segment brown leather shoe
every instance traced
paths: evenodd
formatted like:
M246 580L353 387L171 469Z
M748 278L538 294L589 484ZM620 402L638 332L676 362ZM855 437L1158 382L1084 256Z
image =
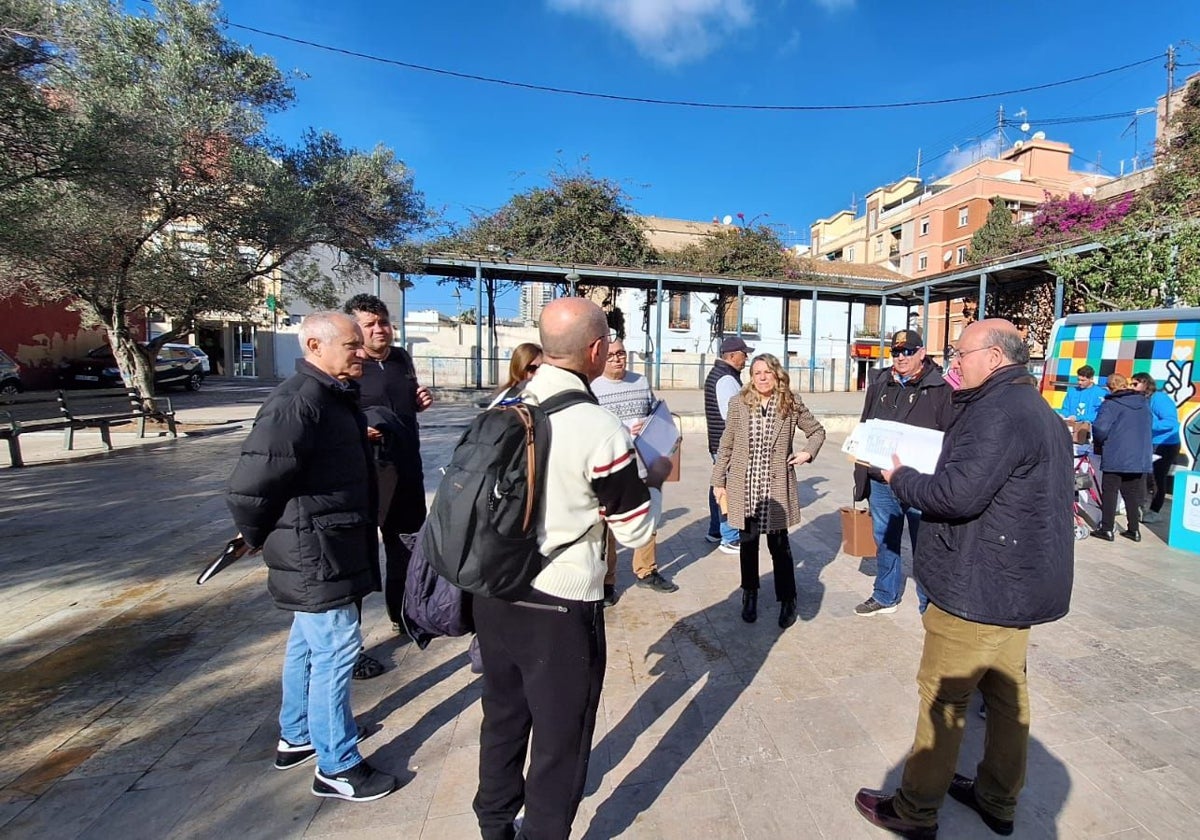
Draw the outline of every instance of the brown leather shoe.
M955 773L948 790L948 794L954 799L975 811L990 830L997 834L1005 836L1011 835L1014 830L1014 821L998 818L985 811L979 803L975 795L974 780Z
M938 829L937 823L931 826L920 825L899 816L894 809L894 796L881 791L863 788L858 791L855 798L855 804L860 814L870 823L910 840L936 840Z

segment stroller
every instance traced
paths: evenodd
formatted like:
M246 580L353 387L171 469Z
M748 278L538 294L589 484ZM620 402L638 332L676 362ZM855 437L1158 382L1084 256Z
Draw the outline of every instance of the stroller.
M1074 535L1076 540L1086 539L1092 530L1098 527L1102 517L1101 500L1098 485L1099 477L1091 460L1092 448L1090 444L1074 444L1074 499L1073 503L1074 525Z

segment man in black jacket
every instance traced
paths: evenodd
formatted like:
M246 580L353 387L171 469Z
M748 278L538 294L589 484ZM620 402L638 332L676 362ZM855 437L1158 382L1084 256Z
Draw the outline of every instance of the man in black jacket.
M400 536L415 534L427 518L417 414L432 406L433 398L428 388L419 384L411 357L404 348L392 346L394 331L386 304L373 294L358 294L345 303L344 311L355 319L363 332L366 357L360 384L362 405L372 420L367 433L374 447L380 494L379 522L386 556L386 580L383 585L386 607L395 631L400 631L403 612L404 590L411 550ZM373 676L383 670L365 655L360 661L359 677Z
M278 607L294 614L283 667L283 692L275 769L287 770L317 758L313 795L365 802L385 796L398 787L397 778L373 769L358 753L356 725L350 708L350 678L362 642L356 601L372 590L377 576L376 485L355 378L360 376L364 357L362 332L348 315L329 312L307 316L299 333L305 357L296 363L296 373L268 395L228 482L227 505L250 550L261 550L268 569L268 587Z
M860 421L871 419L886 420L942 431L948 427L952 416L951 388L944 380L937 366L927 358L921 334L914 330L900 330L893 335L891 341L893 365L880 371L867 389ZM911 544L915 548L921 511L897 500L878 468L859 464L855 466L855 501L868 500L876 545L876 574L872 595L854 609L857 615L866 616L895 612L904 593L905 581L900 553L904 527L907 520ZM918 596L922 592L917 580Z
M923 511L914 569L931 603L922 617L926 633L918 678L920 709L914 744L905 763L901 784L894 794L863 788L856 796L856 808L869 822L909 838L935 838L938 812L946 793L974 810L993 832L1011 835L1018 794L1024 785L1030 715L1026 677L1026 652L1031 625L1055 621L1068 613L1073 578L1072 445L1064 424L1042 398L1026 368L1029 352L1014 325L1000 318L970 324L963 332L954 359L964 385L952 398L959 411L948 430L934 475L925 475L899 465L883 474L898 499ZM988 707L984 754L973 780L955 773L969 696L978 687Z

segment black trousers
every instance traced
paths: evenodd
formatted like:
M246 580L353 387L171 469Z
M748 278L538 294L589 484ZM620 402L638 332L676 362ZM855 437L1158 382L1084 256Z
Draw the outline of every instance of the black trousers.
M1145 486L1145 473L1123 473L1104 471L1102 475L1102 519L1099 529L1113 531L1116 512L1118 491L1124 500L1129 531L1139 532L1140 518L1139 508L1143 501Z
M766 532L768 550L772 560L776 600L781 602L787 600L794 600L797 596L794 563L787 530ZM759 539L760 533L757 522L754 518L747 518L746 523L747 527L740 532L740 553L741 587L746 590L758 591L760 585L759 566Z
M583 795L606 659L603 609L600 602L569 601L533 591L522 604L481 597L474 598L474 617L483 663L482 722L480 736L479 787L473 803L483 840L513 840L513 820L524 804L525 814L520 837L524 840L566 840ZM522 776L527 751L531 754L527 778Z
M1165 495L1168 489L1169 473L1180 451L1180 443L1160 444L1154 446L1154 454L1159 455L1159 459L1153 462L1153 468L1147 490L1151 498L1149 509L1157 513L1161 511L1165 501Z
M405 590L405 583L412 552L397 533L382 527L381 531L385 554L385 567L384 596L388 616L393 623L401 623Z

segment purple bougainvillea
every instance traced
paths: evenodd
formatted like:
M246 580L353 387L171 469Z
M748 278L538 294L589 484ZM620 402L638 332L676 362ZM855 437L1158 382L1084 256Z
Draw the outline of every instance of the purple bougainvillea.
M1119 222L1127 216L1133 205L1133 196L1126 196L1112 202L1099 202L1088 196L1083 196L1072 193L1065 198L1054 198L1047 195L1046 201L1039 207L1030 224L1030 232L1035 242L1061 239L1065 237L1082 235L1087 232L1100 232Z

